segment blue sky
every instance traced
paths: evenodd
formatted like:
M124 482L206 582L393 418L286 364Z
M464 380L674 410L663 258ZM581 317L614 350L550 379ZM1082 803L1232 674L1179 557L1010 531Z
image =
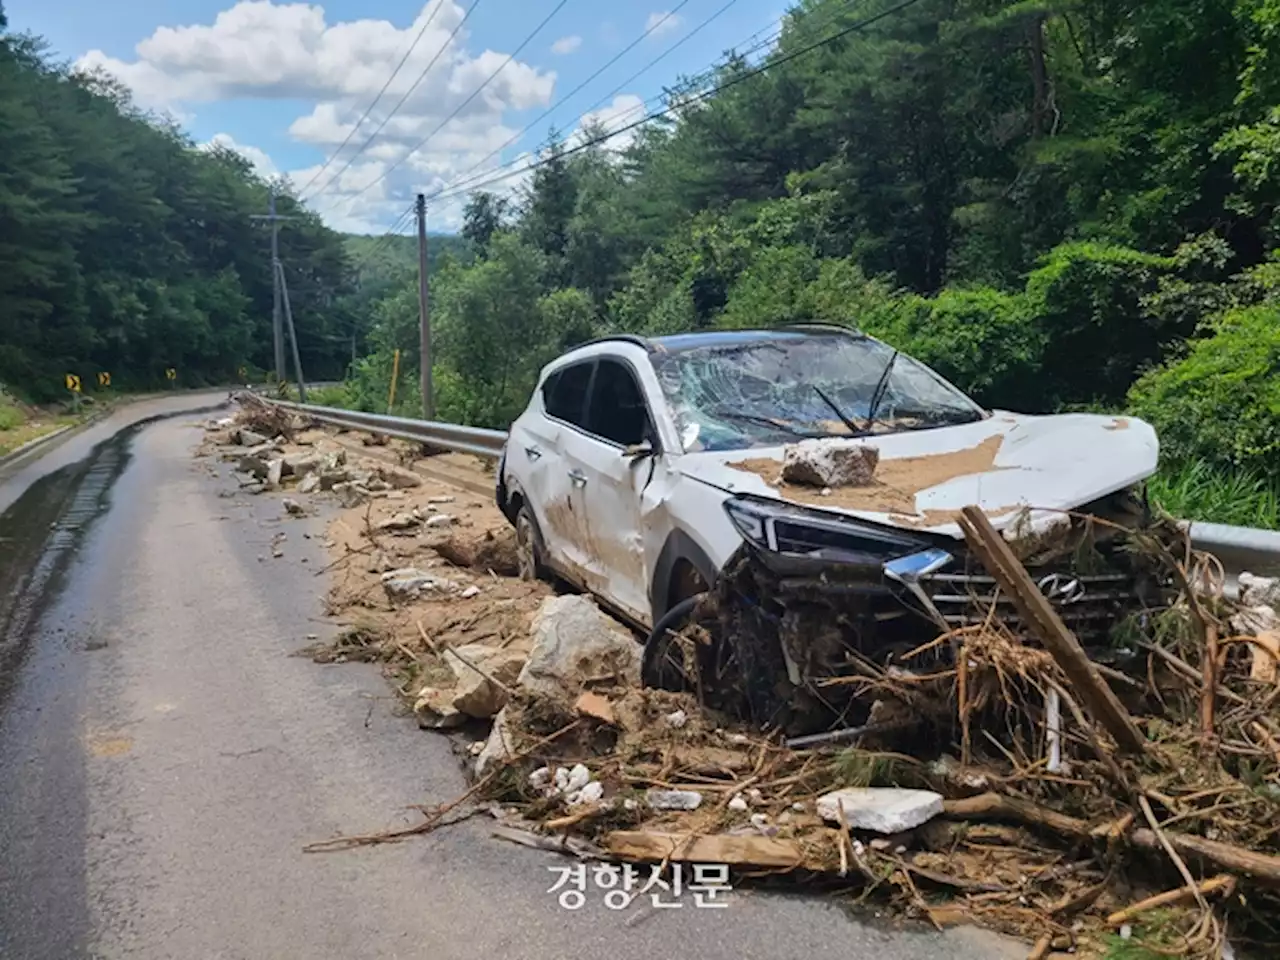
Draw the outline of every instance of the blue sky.
M616 127L644 115L644 105L682 74L700 73L726 49L773 30L787 0L621 0L607 5L570 0L471 103L464 103L554 8L560 0L481 0L464 20L472 0L334 0L315 4L237 0L4 0L11 30L43 34L58 57L110 72L128 84L141 105L178 117L198 143L218 142L241 151L267 173L288 175L297 186L312 181L313 206L337 228L381 233L420 190L429 193L453 185L477 168L482 172L513 162L517 170L554 125L570 136L596 102L722 9L728 7L650 70L626 85L594 117ZM490 155L655 23L670 13L635 49L491 160ZM434 227L456 228L464 195L433 206ZM420 32L407 62L367 120L355 125ZM384 125L364 150L357 152L385 119ZM390 111L403 96L405 105L392 116ZM518 189L519 175L503 186ZM355 130L345 150L337 148Z

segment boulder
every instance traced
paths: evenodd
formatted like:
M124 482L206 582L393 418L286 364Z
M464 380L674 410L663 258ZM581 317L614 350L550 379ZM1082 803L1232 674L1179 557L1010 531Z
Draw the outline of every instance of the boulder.
M282 505L287 515L294 517L301 517L306 516L306 510L299 502L291 498L283 498Z
M351 480L351 476L347 470L335 467L336 468L326 468L319 473L318 478L319 486L321 490L332 490L339 484L347 483Z
M642 646L633 637L599 609L593 600L580 594L546 598L534 616L532 624L533 646L516 682L520 687L534 694L562 697L571 701L583 690L585 681L613 675L618 681L639 687Z
M785 447L781 478L786 482L822 488L869 485L872 481L879 457L879 450L871 445L838 439L808 439Z
M443 658L454 674L456 680L452 700L453 707L462 713L474 718L487 718L493 716L507 703L507 689L515 684L526 658L522 652L476 644L470 644L447 650Z
M298 494L309 494L314 492L320 488L321 479L316 473L311 473L302 478L297 487Z
M943 813L943 799L941 795L931 791L894 788L844 788L824 795L816 801L816 812L826 821L840 824L843 810L843 821L851 828L871 831L888 835L900 833L918 826Z
M275 489L279 487L283 474L283 459L274 459L268 462L265 483L268 489Z

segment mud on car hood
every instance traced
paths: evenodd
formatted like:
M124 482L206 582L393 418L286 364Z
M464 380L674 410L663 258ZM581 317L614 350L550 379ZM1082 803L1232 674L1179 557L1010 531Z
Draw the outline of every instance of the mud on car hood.
M831 438L833 444L865 443L877 447L881 458L871 486L838 488L825 495L817 489L778 482L785 447L690 453L681 456L678 469L683 474L731 493L765 496L850 515L881 524L963 538L956 520L959 510L972 503L981 507L999 530L1021 520L1020 529L1035 531L1061 517L1057 511L1078 507L1139 482L1155 472L1159 447L1153 428L1136 418L1077 414L1034 416L997 411L986 419L969 424L856 439Z

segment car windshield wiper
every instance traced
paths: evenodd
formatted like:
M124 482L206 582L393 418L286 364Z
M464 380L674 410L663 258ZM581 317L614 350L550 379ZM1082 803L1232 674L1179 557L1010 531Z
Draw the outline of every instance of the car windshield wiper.
M764 416L752 414L721 408L712 408L706 411L719 418L744 422L770 427L785 433L799 437L809 437L807 432Z
M880 405L887 390L889 378L900 352L895 348L878 380L870 401L865 430L870 433Z
M812 388L848 429L853 436L863 436L869 432L870 420L866 428L861 428L825 393L815 384Z

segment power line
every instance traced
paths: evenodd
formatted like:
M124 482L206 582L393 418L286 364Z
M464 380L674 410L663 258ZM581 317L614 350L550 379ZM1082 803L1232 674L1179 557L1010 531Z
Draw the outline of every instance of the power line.
M392 242L392 238L399 235L398 231L403 229L409 218L413 216L415 209L414 205L409 205L385 232L378 239L353 268L358 273L371 262L384 250L389 248Z
M369 146L401 108L410 96L418 87L448 48L467 20L479 4L481 0L474 0L436 53L388 114L382 120L361 146L327 182L312 195L313 200L338 181L341 176Z
M339 146L325 161L324 163L298 191L299 199L303 195L347 146L386 92L424 36L427 29L448 0L439 0L429 15L406 51L375 97Z
M904 0L896 5L838 31L832 35L774 59L767 63L739 74L701 93L688 97L615 130L593 138L559 154L559 160L569 157L643 125L704 101L727 89L776 67L792 61L813 51L868 27L915 4L921 0ZM459 194L472 192L539 168L549 162L553 158L546 158L519 169L512 170L482 182L449 192L446 187L427 199L449 199Z
M383 180L406 160L420 149L450 122L496 78L568 2L568 0L560 0L556 5L533 30L484 81L435 128L406 153L388 167L375 179L350 196L346 201L348 206L364 193Z
M737 0L730 0L685 36L650 61L590 107L585 113L591 113L608 103L624 89L650 70L730 8ZM525 133L540 121L541 117L511 140L433 194L428 196L429 201L445 195L451 196L471 189L467 181L482 179L503 168L518 163L518 159L478 173L477 169ZM758 30L743 42L750 43L767 30L771 30L771 35L740 51L731 47L736 56L745 58L776 43L785 31L782 24L787 14L776 23ZM650 102L660 102L666 94L659 94L626 110L613 119L614 124L646 109ZM853 4L850 0L813 26L817 28L825 27L838 18ZM691 79L691 83L695 86L709 81L720 67L712 66L702 74Z
M690 1L682 0L674 8L652 24L634 40L571 91L560 98L540 115L515 134L510 139L487 155L462 174L457 180L464 181L507 148L518 141L527 133L579 92L657 30ZM695 33L735 2L737 0L729 0L728 4L706 21L701 24L690 34Z

